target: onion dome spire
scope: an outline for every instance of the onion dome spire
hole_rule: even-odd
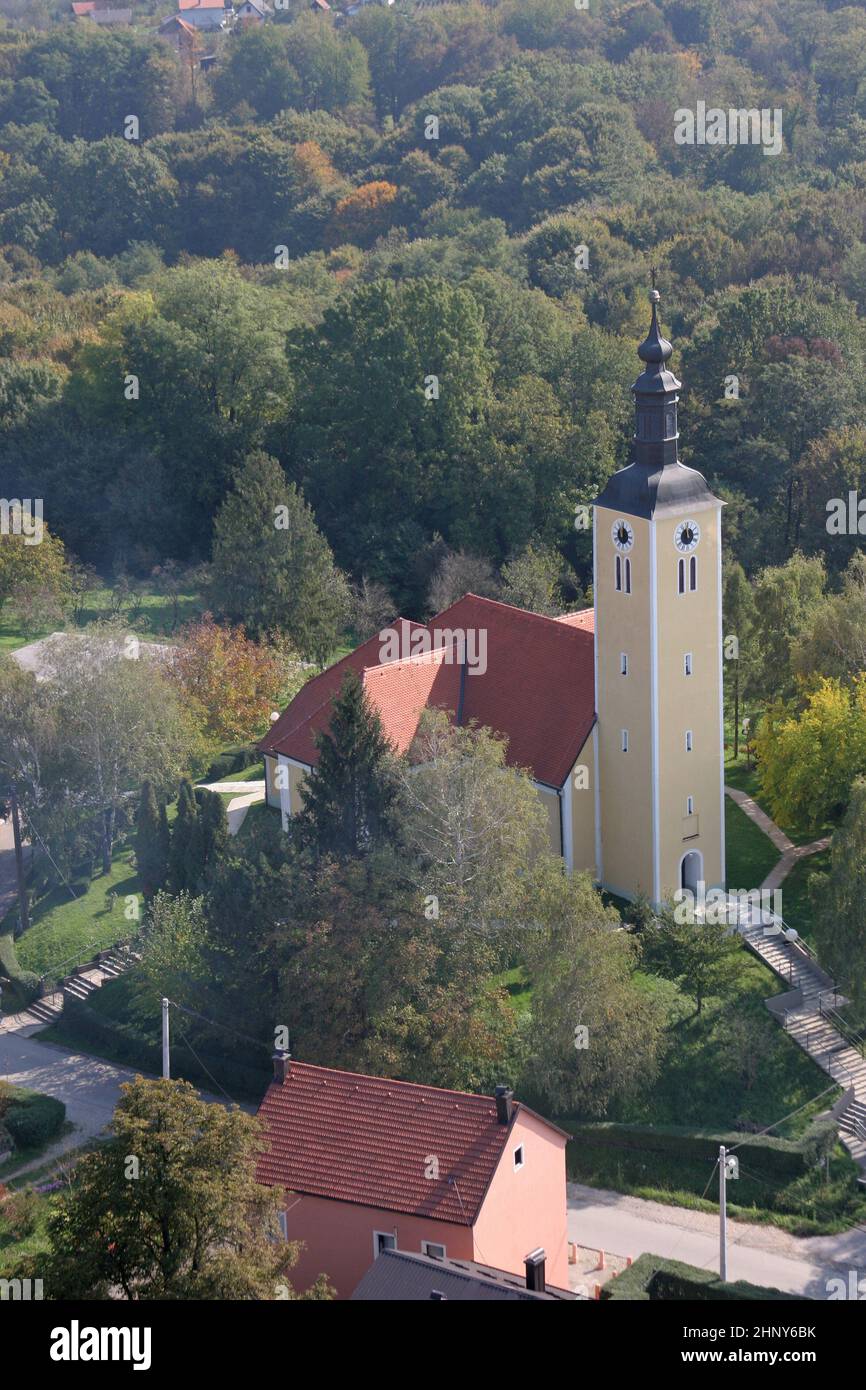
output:
[[[633,439],[634,462],[654,469],[678,463],[678,447],[677,405],[681,383],[666,366],[672,354],[672,345],[661,333],[658,321],[660,294],[654,286],[650,293],[651,321],[647,336],[638,348],[638,355],[646,367],[632,387],[635,400],[635,431]]]
[[[660,363],[667,362],[673,351],[672,344],[661,335],[658,323],[657,308],[660,301],[660,293],[653,287],[649,297],[651,305],[651,323],[647,338],[638,346],[638,356],[646,363]]]

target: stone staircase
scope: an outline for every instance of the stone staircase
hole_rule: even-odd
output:
[[[28,1035],[57,1020],[61,1015],[67,998],[85,999],[110,979],[116,978],[140,957],[128,948],[118,947],[99,952],[94,960],[77,967],[61,981],[55,991],[42,995],[19,1014],[4,1021],[6,1030],[24,1032]]]
[[[766,1001],[767,1006],[789,1034],[828,1076],[844,1088],[844,1095],[831,1111],[839,1124],[841,1141],[862,1170],[861,1182],[866,1182],[866,1059],[861,1051],[841,1029],[845,1023],[837,1014],[838,1003],[845,1002],[837,996],[833,981],[820,966],[811,950],[798,937],[788,938],[781,919],[759,913],[760,920],[741,921],[738,928],[747,946],[788,985],[787,992]]]

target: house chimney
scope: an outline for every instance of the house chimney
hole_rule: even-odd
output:
[[[273,1072],[273,1076],[274,1082],[281,1085],[285,1083],[289,1077],[291,1056],[290,1052],[283,1050],[277,1050],[272,1054]]]
[[[502,1125],[510,1124],[513,1113],[513,1090],[505,1085],[497,1085],[495,1089],[495,1098],[498,1123]]]
[[[525,1257],[524,1261],[527,1289],[539,1293],[544,1293],[546,1289],[546,1254],[544,1248],[537,1248]]]
[[[447,1296],[444,1292],[433,1289],[430,1294],[430,1300],[437,1301],[447,1301]]]

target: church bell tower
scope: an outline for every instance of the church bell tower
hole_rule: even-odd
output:
[[[722,668],[721,504],[702,476],[679,461],[677,411],[681,384],[668,366],[673,347],[661,334],[658,321],[659,293],[652,289],[650,331],[637,350],[644,367],[634,384],[635,422],[631,463],[611,477],[594,504],[595,677],[597,722],[596,860],[599,875],[605,887],[628,898],[644,893],[655,905],[670,898],[678,888],[721,887],[725,882]]]

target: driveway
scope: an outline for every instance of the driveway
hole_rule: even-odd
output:
[[[651,1253],[717,1272],[719,1268],[719,1217],[572,1183],[568,1185],[568,1224],[570,1241],[625,1257]],[[772,1227],[728,1221],[728,1280],[741,1280],[819,1299],[827,1298],[827,1280],[847,1277],[849,1270],[858,1270],[858,1277],[866,1280],[866,1230],[854,1229],[839,1236],[798,1238]]]

